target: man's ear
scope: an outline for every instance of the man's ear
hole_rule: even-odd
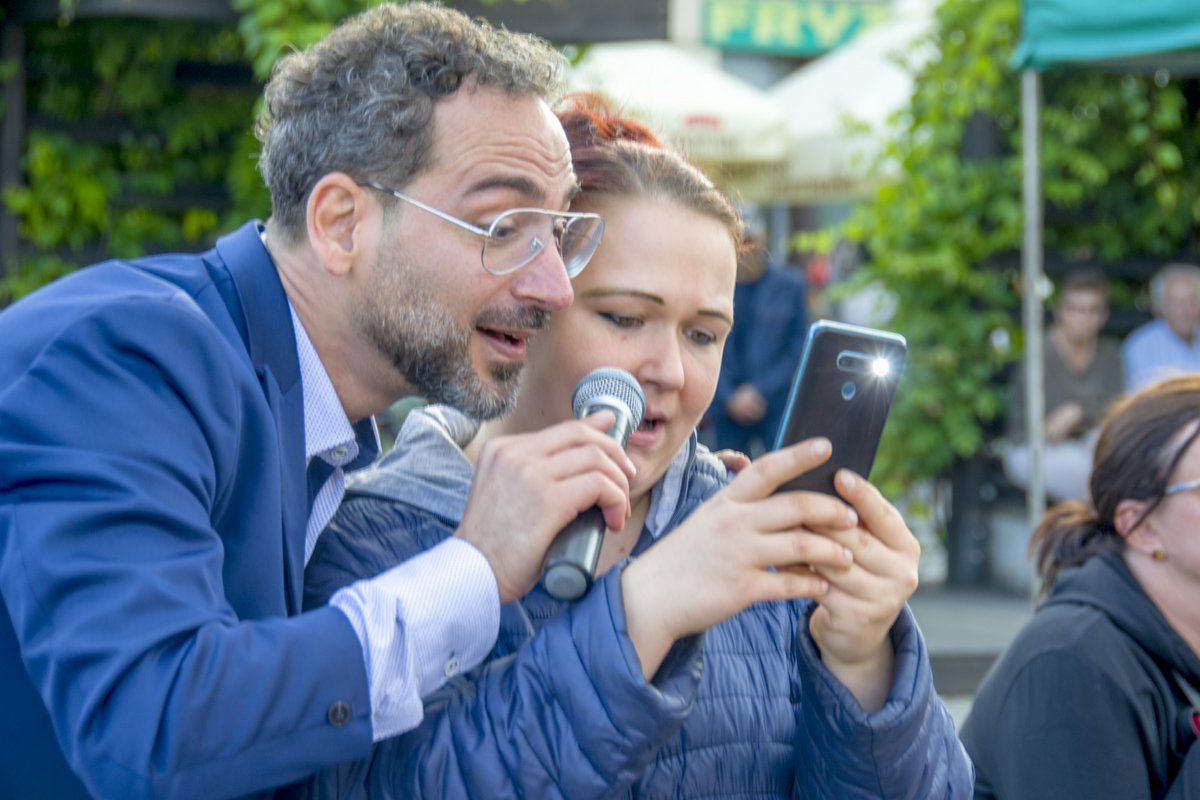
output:
[[[334,172],[325,175],[315,184],[309,196],[306,209],[306,218],[309,241],[321,264],[329,274],[340,277],[349,273],[353,266],[362,256],[364,226],[368,204],[366,193],[354,180],[344,173]]]
[[[1129,547],[1148,556],[1153,556],[1154,551],[1162,549],[1159,539],[1150,520],[1146,519],[1139,520],[1145,512],[1149,502],[1144,500],[1124,499],[1119,502],[1114,515],[1114,525]]]

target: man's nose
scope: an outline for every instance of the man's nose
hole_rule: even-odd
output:
[[[573,301],[573,289],[562,257],[557,246],[552,243],[547,246],[531,261],[514,274],[513,294],[519,299],[536,303],[540,306],[552,310],[564,309]]]

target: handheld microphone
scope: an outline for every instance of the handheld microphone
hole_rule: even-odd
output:
[[[592,585],[606,527],[601,508],[594,506],[579,515],[558,534],[548,551],[543,570],[543,584],[552,597],[562,600],[573,600],[583,595]],[[631,432],[639,426],[646,409],[644,394],[636,379],[626,371],[615,368],[599,368],[585,375],[576,386],[572,399],[573,414],[580,419],[604,408],[614,413],[615,421],[608,434],[624,448]]]

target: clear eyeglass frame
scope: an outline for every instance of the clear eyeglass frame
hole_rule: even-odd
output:
[[[483,238],[481,250],[481,263],[486,272],[496,276],[508,275],[533,261],[552,239],[555,243],[569,278],[574,278],[582,271],[596,251],[604,232],[604,221],[599,215],[587,212],[567,212],[527,207],[508,209],[495,218],[486,229],[472,224],[389,187],[370,180],[359,180],[359,184],[385,193]]]
[[[1180,482],[1167,486],[1163,493],[1164,496],[1169,496],[1200,487],[1200,479],[1194,479],[1192,480]]]

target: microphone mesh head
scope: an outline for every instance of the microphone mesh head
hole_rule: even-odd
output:
[[[631,427],[635,428],[640,424],[645,412],[645,401],[644,394],[637,380],[629,373],[618,368],[604,367],[592,371],[583,377],[576,386],[572,400],[573,411],[576,417],[582,417],[585,411],[602,398],[611,398],[621,402],[627,407],[632,418]]]

